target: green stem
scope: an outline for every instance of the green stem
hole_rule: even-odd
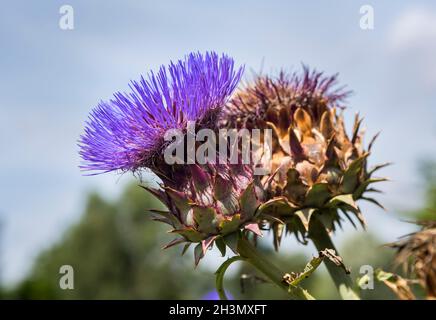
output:
[[[335,265],[331,260],[325,259],[325,263],[329,273],[333,280],[341,296],[345,300],[358,300],[360,299],[357,293],[353,289],[353,284],[350,276],[341,268]],[[313,242],[319,252],[326,249],[332,249],[336,251],[336,255],[338,253],[325,227],[317,218],[312,216],[310,229],[309,236]]]
[[[238,244],[237,248],[240,255],[248,262],[265,275],[268,279],[279,287],[284,290],[290,295],[292,299],[303,300],[315,300],[308,292],[301,288],[297,286],[291,287],[287,284],[283,282],[283,276],[285,273],[283,272],[259,253],[257,249],[246,239],[242,237],[238,240]]]
[[[230,258],[223,263],[218,269],[215,274],[216,274],[216,287],[220,300],[228,300],[226,293],[223,286],[224,276],[225,273],[227,269],[232,263],[240,260],[244,261],[245,260],[243,257],[239,256],[235,256],[231,258]]]

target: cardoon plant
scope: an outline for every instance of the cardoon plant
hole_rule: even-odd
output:
[[[177,237],[165,247],[185,243],[184,253],[191,243],[197,243],[194,252],[196,265],[214,243],[224,255],[227,246],[237,254],[237,259],[248,261],[283,289],[288,290],[288,286],[282,280],[283,273],[261,256],[247,239],[247,232],[260,235],[257,216],[263,195],[263,189],[258,178],[253,175],[253,168],[248,164],[186,163],[167,164],[165,152],[170,143],[165,137],[170,130],[179,130],[183,142],[190,135],[189,122],[195,121],[198,130],[207,128],[217,132],[220,114],[241,77],[243,68],[235,69],[233,60],[225,55],[193,53],[181,60],[166,67],[162,66],[157,74],[151,73],[137,82],[132,80],[129,93],[117,93],[107,102],[102,102],[91,112],[85,130],[79,141],[80,153],[83,159],[82,169],[95,173],[115,171],[125,171],[139,172],[147,167],[163,181],[159,188],[145,187],[166,205],[168,211],[153,211],[154,219],[172,226],[171,233]],[[311,297],[296,285],[290,296],[298,298]],[[217,277],[218,290],[223,297],[222,276]],[[225,269],[233,260],[228,260],[221,270]],[[199,145],[194,144],[194,153]],[[189,155],[180,160],[189,160]]]
[[[373,173],[384,165],[368,169],[367,164],[374,138],[366,150],[363,144],[362,121],[357,114],[350,136],[346,132],[342,112],[344,100],[349,93],[342,88],[336,86],[336,76],[326,77],[322,74],[304,67],[301,75],[282,72],[275,78],[260,76],[250,85],[236,94],[226,108],[226,114],[223,120],[223,126],[253,129],[258,128],[272,130],[272,170],[270,174],[263,177],[267,201],[259,207],[260,219],[266,220],[274,234],[274,246],[278,249],[283,233],[294,233],[303,244],[310,238],[319,251],[327,248],[335,250],[329,236],[346,216],[354,226],[353,215],[364,227],[365,221],[356,201],[360,199],[367,200],[379,205],[377,201],[366,195],[377,190],[368,187],[374,183],[385,179],[373,177]],[[358,298],[353,290],[351,280],[344,272],[328,261],[327,266],[343,298]]]
[[[374,190],[368,185],[385,179],[373,178],[373,173],[382,166],[367,170],[367,161],[373,140],[367,150],[363,146],[363,135],[360,129],[361,120],[357,117],[350,137],[346,133],[342,114],[337,114],[348,92],[335,88],[336,77],[325,77],[320,73],[304,70],[303,76],[281,73],[278,78],[260,77],[251,85],[234,94],[244,68],[235,68],[233,60],[226,55],[191,53],[186,58],[130,83],[130,93],[115,93],[113,98],[98,105],[91,113],[79,142],[83,170],[95,174],[113,171],[141,173],[145,169],[149,169],[161,179],[159,187],[144,187],[166,205],[167,211],[152,210],[153,219],[171,225],[170,233],[176,237],[165,248],[184,243],[183,253],[194,243],[195,266],[214,244],[224,256],[228,247],[237,255],[224,262],[217,272],[217,291],[224,299],[223,276],[228,266],[235,261],[242,260],[250,263],[278,286],[288,292],[292,299],[314,299],[298,285],[313,272],[323,260],[327,260],[327,267],[344,298],[357,298],[341,258],[337,254],[329,236],[345,215],[354,224],[348,213],[354,214],[363,226],[365,221],[355,201],[364,199],[379,203],[365,194]],[[274,244],[277,250],[284,232],[294,233],[301,242],[311,239],[319,251],[319,256],[312,259],[302,272],[286,274],[261,255],[250,239],[259,237],[265,226],[274,233]],[[208,146],[220,152],[209,157],[208,161],[199,161],[195,155],[205,147],[192,137],[204,129],[221,134],[222,128],[239,129],[272,129],[272,150],[266,144],[249,152],[252,158],[248,163],[227,161],[233,155],[221,154],[235,147],[225,138],[225,148],[220,145],[221,139],[207,139]],[[272,157],[259,157],[264,161],[272,161],[272,172],[259,174],[255,158],[272,151]],[[176,161],[168,161],[168,149],[175,144],[182,152]],[[245,158],[244,145],[236,144],[236,159]],[[251,138],[251,145],[268,140],[267,135],[263,135],[260,141]]]

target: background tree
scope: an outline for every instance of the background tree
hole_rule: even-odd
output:
[[[213,283],[213,275],[193,271],[191,260],[182,258],[177,250],[169,250],[163,254],[160,249],[166,239],[162,239],[162,226],[151,221],[146,214],[146,208],[159,208],[159,202],[138,186],[134,185],[128,187],[119,200],[113,203],[106,201],[96,194],[90,195],[83,217],[77,224],[71,227],[57,244],[39,255],[28,277],[7,295],[12,298],[29,299],[148,299],[158,298],[165,299],[198,298],[210,288],[205,283]],[[63,265],[71,265],[74,269],[74,290],[63,290],[59,288],[59,268]]]

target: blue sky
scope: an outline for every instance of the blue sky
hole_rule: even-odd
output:
[[[358,111],[364,116],[368,136],[383,131],[372,156],[373,163],[392,161],[396,164],[383,172],[393,180],[383,186],[385,193],[380,199],[388,209],[386,213],[372,206],[363,205],[370,227],[385,241],[389,241],[410,230],[410,226],[399,222],[396,214],[402,210],[419,206],[422,196],[421,184],[416,172],[418,160],[429,156],[436,158],[435,122],[436,72],[436,6],[430,1],[252,1],[141,1],[60,1],[28,2],[20,0],[3,4],[0,14],[0,38],[1,42],[0,77],[0,218],[3,224],[0,245],[0,260],[3,280],[9,283],[19,280],[31,266],[33,257],[43,248],[53,243],[70,224],[78,219],[89,191],[98,190],[109,198],[117,195],[123,184],[131,180],[129,176],[106,175],[87,177],[81,175],[76,143],[88,113],[101,99],[108,99],[116,90],[127,90],[127,82],[150,70],[193,51],[213,50],[230,54],[238,64],[246,64],[247,80],[251,71],[276,72],[282,67],[288,69],[299,68],[302,62],[329,73],[340,73],[340,81],[356,92],[349,100],[348,119]],[[373,5],[375,15],[375,29],[368,32],[359,28],[359,7],[364,4]],[[59,9],[64,3],[74,7],[75,30],[66,31],[59,28]],[[339,236],[339,241],[354,231],[350,229]]]

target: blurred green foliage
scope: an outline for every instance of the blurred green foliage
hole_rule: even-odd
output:
[[[415,220],[436,220],[436,162],[432,161],[423,161],[420,166],[420,172],[422,177],[424,193],[424,202],[422,208],[418,208],[417,210],[407,213]]]
[[[21,283],[3,293],[0,290],[0,297],[16,299],[200,299],[207,293],[214,290],[214,271],[204,267],[194,269],[192,252],[187,252],[185,256],[181,257],[181,246],[163,251],[162,246],[173,238],[165,232],[169,229],[163,224],[151,221],[146,211],[151,208],[161,208],[161,204],[143,189],[131,184],[119,199],[113,202],[108,201],[96,194],[90,194],[84,213],[79,222],[68,229],[62,238],[55,245],[39,254],[30,273]],[[262,276],[245,263],[237,263],[229,268],[230,272],[226,276],[225,287],[235,299],[286,299],[287,295],[271,284],[264,283]],[[355,236],[347,241],[340,251],[347,266],[351,267],[354,280],[358,277],[361,264],[388,269],[393,252],[380,246],[378,240],[366,232],[356,232]],[[296,253],[287,254],[283,249],[278,255],[270,246],[264,246],[267,241],[262,241],[257,247],[285,272],[302,271],[310,257]],[[339,296],[323,265],[301,284],[318,299],[335,299]],[[74,269],[74,290],[62,290],[59,286],[59,268],[63,265],[71,265]],[[369,299],[390,299],[395,297],[383,285],[376,284],[376,290],[364,290],[362,296]],[[284,241],[295,241],[290,238]]]
[[[82,220],[68,230],[61,241],[39,255],[31,272],[26,279],[7,295],[11,298],[26,299],[146,299],[161,298],[165,299],[196,298],[207,289],[202,272],[194,272],[191,260],[181,258],[179,253],[172,249],[162,253],[161,247],[164,243],[164,238],[168,238],[165,227],[158,223],[152,222],[145,213],[147,208],[159,208],[161,204],[142,189],[136,186],[129,186],[118,201],[111,203],[94,194],[90,196]],[[63,290],[59,288],[59,268],[63,265],[71,265],[74,269],[74,290]],[[198,285],[191,286],[199,278]]]

